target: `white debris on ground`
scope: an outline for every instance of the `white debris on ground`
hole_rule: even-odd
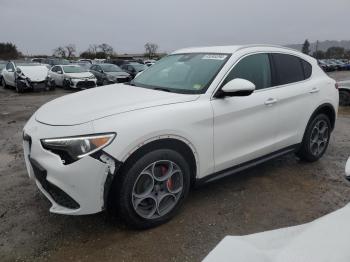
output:
[[[204,260],[204,262],[221,262],[228,261],[251,262],[308,262],[312,261],[323,262],[350,262],[350,203],[344,207],[334,212],[306,224],[243,236],[226,236],[209,254]]]

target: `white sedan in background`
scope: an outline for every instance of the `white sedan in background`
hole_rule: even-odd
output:
[[[87,88],[96,87],[97,81],[96,77],[85,68],[78,65],[57,65],[52,67],[48,73],[47,78],[48,85],[51,87],[59,86],[66,89],[73,88],[75,89],[80,88],[80,89]]]
[[[29,89],[31,90],[36,88],[41,89],[46,87],[46,78],[48,71],[47,67],[43,65],[34,63],[26,62],[8,62],[5,67],[2,71],[2,85],[5,89],[10,86],[15,88],[18,93],[22,92]]]

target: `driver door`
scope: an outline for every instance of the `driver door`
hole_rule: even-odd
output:
[[[214,98],[211,102],[214,114],[214,149],[215,171],[216,172],[235,166],[260,157],[276,151],[276,124],[278,113],[275,104],[277,102],[275,98],[276,92],[272,85],[272,72],[268,54],[252,54],[241,59],[230,72],[224,81],[222,86],[231,80],[237,78],[245,79],[255,84],[256,89],[250,96],[238,96],[219,98]]]

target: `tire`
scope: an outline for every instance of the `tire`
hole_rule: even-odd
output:
[[[112,191],[109,196],[111,205],[108,207],[113,209],[127,226],[137,229],[145,229],[154,227],[162,224],[168,221],[175,216],[188,194],[190,186],[190,168],[187,162],[182,155],[173,150],[167,149],[157,149],[142,156],[132,163],[128,163],[122,168],[119,176],[114,182],[112,186]],[[162,179],[166,179],[163,181],[157,181]],[[168,171],[173,169],[173,172]]]
[[[342,106],[346,106],[350,105],[350,91],[342,90],[340,90],[339,93],[339,105]]]
[[[63,81],[63,89],[65,90],[69,90],[70,89],[70,85],[68,81],[64,80]]]
[[[305,132],[303,140],[300,148],[296,154],[302,161],[312,162],[316,161],[321,158],[327,149],[329,143],[331,131],[332,129],[330,121],[327,115],[323,114],[318,114],[310,121]]]

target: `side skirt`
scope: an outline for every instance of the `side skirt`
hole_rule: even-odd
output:
[[[300,144],[296,144],[291,146],[290,146],[261,157],[240,164],[212,174],[196,180],[196,186],[200,186],[209,182],[211,182],[237,173],[242,171],[253,167],[273,159],[296,151],[300,148]]]

